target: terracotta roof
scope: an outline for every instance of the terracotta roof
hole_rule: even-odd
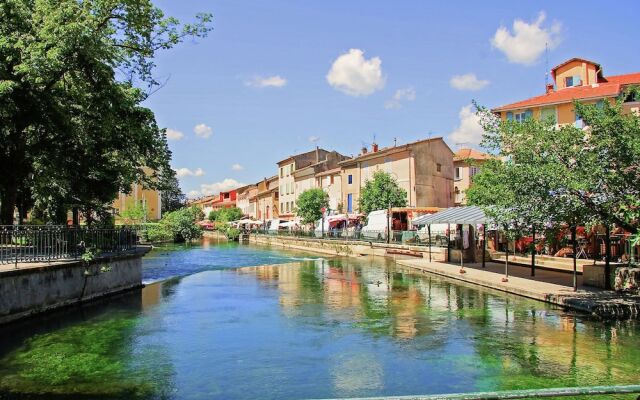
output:
[[[580,86],[562,89],[524,100],[494,108],[493,111],[503,111],[550,104],[567,103],[574,100],[585,99],[593,99],[617,96],[621,91],[623,85],[636,83],[640,85],[640,73],[627,74],[603,78],[607,81],[595,84]]]
[[[470,159],[477,160],[485,160],[493,158],[490,154],[484,153],[474,149],[468,148],[464,148],[459,150],[455,153],[454,157],[454,161],[458,161]]]
[[[433,138],[423,139],[419,140],[400,145],[381,148],[376,152],[370,151],[364,154],[361,154],[355,157],[342,161],[337,164],[342,165],[348,165],[354,162],[366,159],[376,158],[382,155],[397,151],[407,150],[410,146],[419,144],[431,141],[443,141],[446,146],[446,142],[444,142],[442,137],[431,137]],[[453,153],[450,148],[448,149]]]

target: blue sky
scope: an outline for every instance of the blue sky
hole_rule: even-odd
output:
[[[464,143],[478,142],[480,133],[469,106],[472,99],[490,108],[543,93],[545,69],[544,42],[549,43],[549,67],[575,56],[601,62],[606,76],[640,71],[640,53],[637,46],[637,17],[640,11],[640,1],[622,1],[609,4],[592,1],[517,2],[331,1],[160,1],[156,2],[168,14],[189,22],[197,12],[212,12],[214,30],[204,39],[190,40],[158,56],[156,76],[168,83],[147,100],[146,105],[155,111],[159,124],[169,129],[174,168],[179,171],[182,190],[192,196],[214,193],[241,184],[252,183],[276,173],[276,162],[294,153],[312,149],[316,145],[351,156],[375,139],[380,146],[392,145],[395,137],[399,144],[431,136],[443,136],[454,151]]]

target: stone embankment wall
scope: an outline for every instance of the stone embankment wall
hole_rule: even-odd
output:
[[[337,240],[325,240],[310,238],[300,238],[279,236],[261,235],[250,235],[251,242],[289,249],[306,251],[335,256],[344,256],[353,257],[374,255],[379,256],[403,256],[399,254],[390,254],[390,252],[399,251],[410,251],[416,253],[421,253],[424,258],[428,260],[429,254],[429,248],[426,246],[411,246],[369,242]],[[446,254],[446,249],[442,248],[432,247],[432,261],[444,261]]]
[[[142,286],[142,256],[151,249],[146,247],[127,254],[115,257],[96,259],[87,265],[82,260],[38,265],[18,264],[19,268],[13,269],[3,269],[0,273],[0,324],[73,304],[79,303]]]

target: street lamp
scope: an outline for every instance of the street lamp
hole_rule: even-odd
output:
[[[326,208],[324,207],[323,206],[320,210],[322,214],[321,231],[321,238],[324,238],[324,230],[325,216]]]

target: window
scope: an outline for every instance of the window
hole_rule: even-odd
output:
[[[525,110],[527,111],[513,113],[515,112],[507,112],[506,117],[508,121],[524,122],[526,119],[534,117],[533,116],[533,111],[531,110]]]
[[[286,212],[289,212],[289,202],[286,202]]]
[[[479,167],[475,166],[471,166],[470,169],[470,174],[469,172],[470,177],[472,177],[479,173],[480,171]]]
[[[334,184],[334,175],[331,175],[330,178],[330,184]]]
[[[282,211],[284,208],[284,203],[281,202],[280,205],[280,210]]]
[[[353,183],[353,179],[352,175],[348,175],[348,184],[352,184]]]
[[[455,180],[460,180],[462,179],[461,174],[461,167],[456,167],[455,170]]]
[[[349,213],[353,212],[353,196],[350,192],[347,196],[347,212]]]
[[[584,128],[585,125],[584,122],[579,114],[576,113],[575,115],[575,119],[574,126],[578,128]]]
[[[280,167],[280,176],[281,178],[284,177],[284,171],[282,167]]]
[[[441,166],[442,168],[441,164],[437,163],[436,166],[437,172],[441,172]]]
[[[540,118],[541,120],[545,121],[549,120],[553,122],[554,124],[557,123],[556,112],[555,107],[547,107],[541,109]]]
[[[565,77],[565,86],[568,87],[580,86],[581,84],[581,79],[580,75],[575,75],[577,76]]]

